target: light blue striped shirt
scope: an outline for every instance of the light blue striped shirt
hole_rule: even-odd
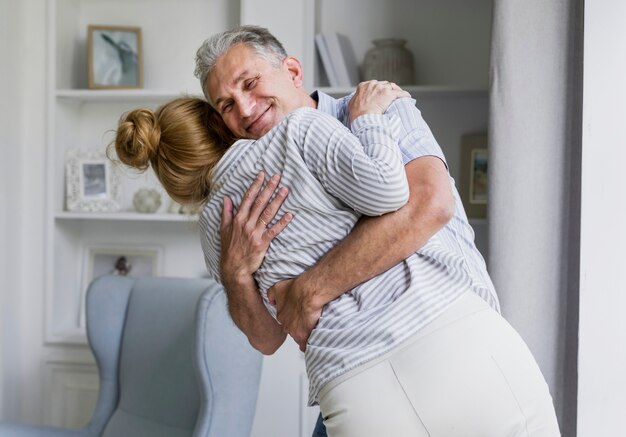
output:
[[[200,218],[203,251],[209,272],[219,280],[219,224],[223,195],[230,195],[236,205],[258,171],[262,169],[268,174],[282,173],[281,182],[291,190],[279,216],[288,211],[295,212],[294,220],[271,244],[261,268],[254,274],[269,312],[275,317],[275,309],[267,302],[266,291],[277,281],[299,275],[348,234],[361,214],[376,215],[395,210],[407,201],[407,186],[402,164],[421,156],[433,155],[446,160],[412,99],[400,99],[391,105],[385,116],[361,116],[350,126],[358,140],[337,122],[310,109],[298,109],[258,141],[241,140],[231,147],[214,171],[211,194]],[[309,405],[315,404],[320,389],[330,380],[395,348],[440,314],[465,291],[472,289],[498,310],[498,302],[482,258],[473,243],[473,235],[455,189],[457,211],[453,219],[420,250],[394,267],[328,303],[309,339],[305,356],[310,385]],[[318,108],[347,124],[347,99],[335,100],[320,92]]]

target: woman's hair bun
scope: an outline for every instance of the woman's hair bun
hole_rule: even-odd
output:
[[[115,140],[115,148],[118,159],[125,164],[140,170],[146,170],[157,155],[161,134],[161,129],[157,118],[154,112],[148,109],[135,109],[123,115],[119,122]]]

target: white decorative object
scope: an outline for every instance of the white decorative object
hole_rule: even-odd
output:
[[[133,204],[136,211],[142,213],[154,213],[158,210],[161,205],[161,195],[156,189],[146,188],[142,188],[135,193],[133,197]]]
[[[168,212],[174,214],[179,214],[191,216],[196,216],[200,213],[202,209],[202,205],[193,206],[189,205],[182,205],[172,199],[168,208]]]
[[[172,199],[170,202],[168,209],[168,213],[175,214],[180,214],[182,210],[182,205],[179,203]]]
[[[386,80],[401,85],[410,85],[415,83],[413,54],[405,48],[406,40],[390,38],[373,40],[374,47],[368,50],[365,55],[364,64],[364,80]]]
[[[65,169],[66,173],[66,210],[77,212],[109,212],[120,211],[120,183],[117,169],[100,149],[81,149],[71,148],[66,151]]]

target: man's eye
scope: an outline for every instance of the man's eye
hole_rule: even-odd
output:
[[[232,108],[232,103],[227,103],[229,104],[224,104],[222,107],[222,113],[226,113],[230,111]]]
[[[254,80],[247,81],[245,85],[246,85],[246,89],[253,89],[257,82],[257,79],[252,79]]]

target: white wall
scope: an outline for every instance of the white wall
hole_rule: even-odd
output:
[[[7,205],[13,202],[14,198],[9,187],[9,182],[12,178],[9,162],[13,161],[15,140],[13,130],[9,128],[10,124],[8,121],[10,96],[10,84],[16,79],[8,62],[1,62],[0,67],[0,75],[3,79],[0,83],[0,149],[3,157],[0,161],[0,204]],[[8,351],[4,348],[5,343],[4,338],[7,329],[6,322],[7,302],[8,290],[12,287],[9,275],[10,270],[8,264],[9,260],[7,248],[13,242],[9,240],[9,213],[5,205],[0,212],[0,247],[4,248],[0,252],[0,418],[3,418],[4,394],[3,374],[4,361]],[[0,0],[0,59],[10,59],[15,53],[8,44],[10,32],[8,8],[9,0]]]
[[[624,412],[626,404],[626,318],[624,314],[626,307],[626,257],[624,253],[626,246],[626,183],[623,176],[626,159],[626,137],[624,133],[624,103],[626,99],[626,61],[624,16],[626,18],[626,4],[623,0],[585,1],[583,149],[581,217],[581,260],[579,355],[578,418],[578,436],[585,437],[626,435]]]
[[[11,312],[11,296],[14,291],[18,289],[18,277],[15,273],[17,264],[15,257],[9,255],[19,242],[11,231],[16,226],[16,215],[10,213],[12,209],[19,206],[19,197],[14,189],[14,183],[19,177],[18,167],[20,151],[18,146],[19,130],[14,123],[14,111],[19,105],[18,94],[19,86],[18,69],[14,68],[12,63],[2,61],[0,65],[0,118],[0,150],[2,154],[0,161],[0,204],[3,205],[0,215],[0,289],[0,376],[0,418],[4,417],[4,411],[10,404],[4,400],[11,398],[4,394],[8,387],[4,380],[5,370],[11,368],[8,364],[10,353],[8,338],[9,327],[13,319]],[[12,13],[15,8],[10,7],[13,2],[9,0],[0,0],[0,59],[6,60],[11,59],[19,62],[19,50],[17,46],[10,44],[10,35],[17,30]]]
[[[38,352],[42,346],[43,320],[43,248],[44,212],[43,208],[45,115],[45,0],[0,0],[0,58],[2,62],[0,93],[0,141],[2,156],[0,183],[3,188],[1,230],[3,258],[0,259],[2,281],[0,347],[2,374],[0,384],[2,401],[0,413],[3,419],[35,420],[40,416],[37,401],[41,385]]]

